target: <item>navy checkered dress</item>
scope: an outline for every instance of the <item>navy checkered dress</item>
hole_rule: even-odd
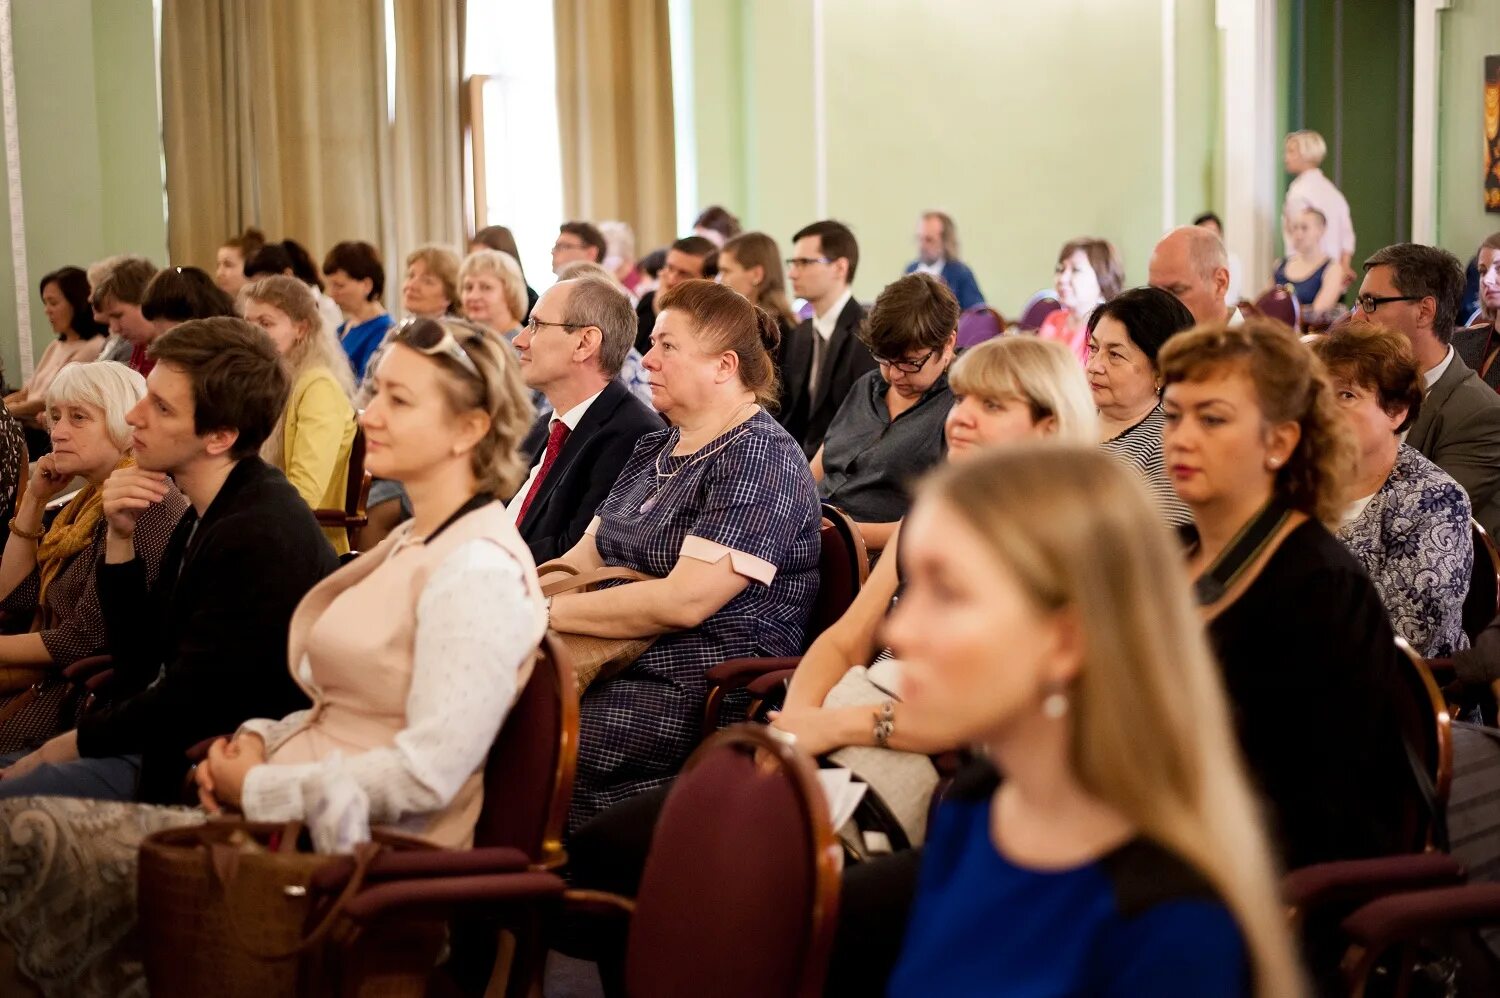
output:
[[[679,437],[676,428],[642,436],[599,511],[595,542],[604,562],[665,578],[677,563],[685,538],[691,535],[764,560],[778,568],[770,586],[755,581],[697,628],[662,636],[635,664],[614,678],[593,684],[582,697],[578,770],[569,822],[570,830],[604,808],[670,780],[696,744],[706,691],[705,670],[728,658],[799,655],[818,586],[820,508],[814,481],[798,443],[767,413],[761,411],[690,456],[669,456]]]

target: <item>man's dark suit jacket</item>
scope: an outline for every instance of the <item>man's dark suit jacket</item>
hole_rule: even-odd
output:
[[[660,416],[628,391],[617,379],[606,386],[571,433],[518,528],[537,564],[562,556],[579,541],[641,436],[665,428]],[[533,467],[543,456],[553,413],[538,418],[521,449],[530,456]]]
[[[1471,500],[1473,516],[1493,537],[1500,528],[1500,396],[1466,365],[1456,351],[1448,369],[1427,392],[1417,418],[1409,429],[1406,442],[1434,462],[1464,488]]]
[[[169,539],[155,588],[147,589],[142,559],[98,566],[96,581],[118,684],[126,693],[110,707],[85,715],[78,727],[78,749],[83,758],[142,754],[139,799],[180,805],[187,749],[207,737],[232,734],[247,718],[280,718],[308,704],[288,669],[288,630],[292,613],[308,590],[340,564],[307,504],[280,471],[253,456],[237,462],[200,520],[190,506]]]
[[[642,297],[636,307],[638,329],[634,347],[643,356],[651,349],[651,335],[654,329],[656,318],[654,302],[657,291],[653,290]]]
[[[810,459],[820,446],[834,417],[855,381],[878,366],[857,335],[866,310],[852,297],[840,314],[833,334],[825,346],[816,384],[809,389],[814,339],[817,335],[811,319],[804,320],[781,346],[780,355],[782,394],[779,421],[801,445]]]

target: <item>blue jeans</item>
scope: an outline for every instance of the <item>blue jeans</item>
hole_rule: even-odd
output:
[[[44,764],[25,776],[0,780],[0,799],[34,796],[56,796],[132,802],[136,797],[140,763],[140,755],[119,757],[89,758],[58,764]],[[20,752],[0,757],[0,767],[7,767],[29,753]]]

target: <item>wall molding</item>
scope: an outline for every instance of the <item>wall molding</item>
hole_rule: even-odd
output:
[[[21,383],[29,382],[34,366],[31,327],[28,266],[27,260],[18,117],[14,72],[11,0],[0,0],[0,115],[3,119],[3,136],[6,165],[9,223],[16,303],[16,329],[20,355]]]
[[[1452,0],[1415,0],[1413,24],[1411,130],[1411,198],[1410,240],[1417,243],[1436,244],[1438,201],[1437,144],[1437,119],[1440,79],[1441,11],[1452,8]]]

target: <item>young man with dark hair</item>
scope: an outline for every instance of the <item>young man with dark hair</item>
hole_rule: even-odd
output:
[[[122,340],[130,344],[128,364],[144,376],[148,374],[151,366],[146,348],[158,331],[151,321],[144,317],[141,308],[147,286],[158,271],[155,265],[143,257],[127,256],[118,259],[97,285],[92,288],[90,300],[97,318],[107,324],[111,339],[106,343],[100,359],[117,359],[112,346]]]
[[[146,397],[128,413],[137,465],[116,470],[102,488],[107,548],[96,579],[113,658],[115,700],[0,773],[0,797],[51,795],[180,803],[188,747],[212,736],[231,734],[248,717],[282,717],[307,703],[287,669],[287,636],[291,616],[306,591],[337,567],[337,559],[307,505],[280,472],[256,456],[279,418],[290,388],[277,351],[268,336],[239,318],[221,317],[187,322],[161,335],[150,348],[156,365],[148,379]],[[190,503],[167,546],[156,586],[148,591],[132,537],[140,513],[164,497],[169,475]]]
[[[597,227],[586,221],[568,221],[559,226],[559,234],[551,250],[554,275],[571,262],[584,261],[602,264],[607,254],[607,244],[603,235]]]
[[[827,429],[856,379],[876,368],[875,360],[856,335],[866,313],[853,297],[851,285],[858,265],[858,246],[852,231],[839,221],[823,220],[807,226],[795,233],[792,257],[787,263],[795,294],[811,304],[815,314],[793,330],[781,346],[779,363],[784,388],[778,420],[802,445],[810,459],[822,445]]]
[[[1381,249],[1365,261],[1363,279],[1350,321],[1380,324],[1403,333],[1411,343],[1427,394],[1417,418],[1407,432],[1406,442],[1438,465],[1463,487],[1471,500],[1473,515],[1492,535],[1500,528],[1500,397],[1457,355],[1452,342],[1464,285],[1463,267],[1451,253],[1435,247],[1403,242]]]
[[[652,333],[657,315],[656,301],[669,290],[686,280],[697,279],[713,279],[718,273],[718,247],[711,241],[701,236],[693,235],[676,240],[667,250],[665,261],[660,271],[656,289],[646,294],[636,306],[637,325],[634,348],[643,356],[650,350]]]

